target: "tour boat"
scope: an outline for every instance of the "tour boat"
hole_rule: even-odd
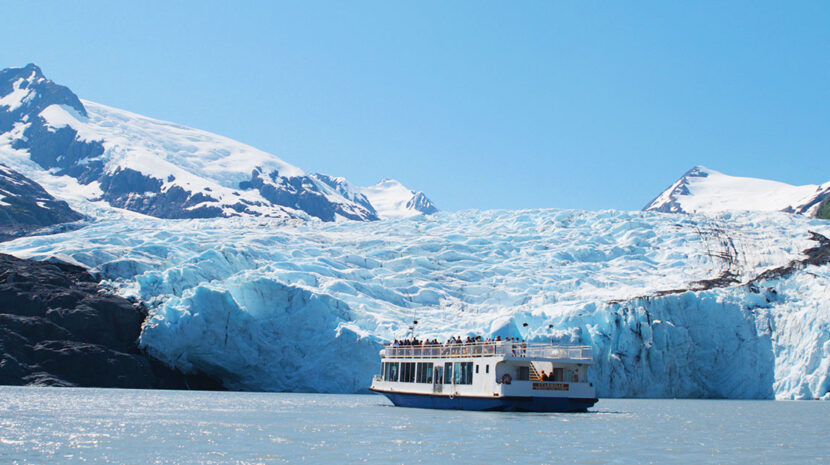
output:
[[[386,345],[381,351],[381,371],[372,381],[371,390],[384,395],[396,406],[424,408],[490,411],[583,412],[597,402],[595,387],[587,379],[587,369],[593,362],[591,346],[566,346],[542,343],[530,343],[511,341],[484,342],[428,345]]]

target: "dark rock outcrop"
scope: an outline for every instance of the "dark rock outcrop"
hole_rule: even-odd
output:
[[[137,341],[147,311],[141,304],[103,292],[95,278],[82,268],[62,263],[30,261],[0,254],[0,384],[135,388],[204,389],[221,389],[220,382],[201,374],[187,375],[169,368],[140,350]]]
[[[345,178],[331,176],[319,173],[315,173],[309,176],[326,185],[345,198],[363,207],[369,212],[373,218],[377,218],[377,213],[374,207],[365,195],[355,191]]]
[[[375,210],[366,200],[367,205],[353,200],[348,203],[341,203],[335,202],[325,194],[318,182],[328,185],[327,181],[321,180],[320,175],[312,176],[281,176],[278,172],[273,171],[266,175],[261,170],[253,172],[249,181],[244,181],[239,184],[240,189],[256,189],[263,198],[276,205],[280,205],[303,211],[324,221],[335,221],[338,215],[348,219],[359,221],[363,220],[372,221],[378,220]],[[332,179],[327,177],[322,179]]]
[[[80,220],[84,217],[70,208],[67,203],[56,199],[49,194],[37,183],[0,163],[0,242],[16,237],[22,236],[41,228],[58,224],[72,222]]]
[[[423,192],[416,192],[413,196],[406,204],[406,208],[412,210],[420,212],[426,215],[437,213],[438,211],[437,207],[430,201]]]

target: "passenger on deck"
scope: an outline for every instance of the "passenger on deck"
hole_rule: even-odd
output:
[[[549,381],[549,377],[548,376],[545,372],[546,371],[542,370],[539,379],[540,381],[545,382]]]

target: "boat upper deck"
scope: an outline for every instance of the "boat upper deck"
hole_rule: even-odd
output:
[[[439,358],[443,359],[454,358],[500,357],[504,359],[548,361],[570,361],[576,363],[591,364],[593,360],[591,347],[582,345],[557,345],[546,343],[531,343],[511,341],[490,341],[483,342],[436,344],[426,343],[419,345],[386,345],[380,355],[385,359],[412,359]]]

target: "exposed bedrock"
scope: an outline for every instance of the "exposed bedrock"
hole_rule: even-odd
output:
[[[168,367],[138,349],[137,341],[146,312],[141,305],[120,297],[103,293],[97,280],[82,268],[66,264],[23,260],[0,253],[0,384],[135,388],[222,389],[219,383],[201,374],[185,375]]]
[[[46,192],[39,184],[17,172],[0,163],[0,241],[9,240],[13,238],[27,235],[47,227],[60,224],[75,222],[84,217],[70,208],[67,203],[56,199]]]

